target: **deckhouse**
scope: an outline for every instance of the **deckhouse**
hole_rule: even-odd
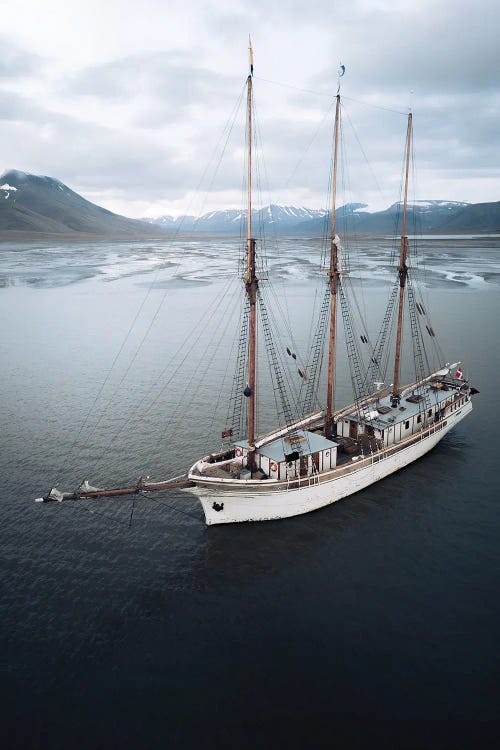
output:
[[[391,397],[387,396],[370,405],[368,410],[345,415],[337,424],[337,436],[358,440],[364,436],[368,440],[377,442],[377,447],[390,446],[411,435],[417,433],[429,425],[440,420],[456,410],[466,402],[468,385],[464,384],[464,392],[458,391],[449,387],[445,380],[438,380],[424,387],[416,389],[400,400],[396,406],[391,406]]]
[[[314,432],[298,430],[291,434],[277,439],[255,450],[255,466],[265,475],[269,478],[283,480],[304,476],[309,476],[315,473],[322,472],[335,467],[337,462],[337,453],[338,443]],[[244,467],[246,467],[249,449],[248,440],[237,440],[235,444],[235,454],[237,458],[242,457]]]

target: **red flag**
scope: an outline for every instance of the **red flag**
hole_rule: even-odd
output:
[[[458,379],[462,379],[463,375],[463,373],[461,367],[459,366],[455,373],[455,377]]]

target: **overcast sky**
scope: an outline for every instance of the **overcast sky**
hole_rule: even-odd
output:
[[[243,106],[228,139],[225,129],[241,96],[248,68],[248,34],[252,36],[255,59],[255,97],[262,156],[260,166],[261,200],[323,208],[328,177],[333,107],[339,61],[347,67],[342,82],[345,159],[339,202],[360,201],[381,209],[398,199],[408,106],[414,113],[416,173],[414,198],[477,201],[499,200],[499,60],[498,39],[500,4],[497,0],[243,0],[141,0],[0,0],[0,172],[10,168],[57,177],[87,198],[114,211],[133,217],[186,213],[241,206]],[[218,165],[226,140],[225,157]]]

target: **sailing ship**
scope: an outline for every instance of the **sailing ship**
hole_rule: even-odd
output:
[[[253,54],[250,46],[250,68],[246,81],[247,177],[246,238],[242,277],[245,305],[240,339],[241,345],[234,383],[232,421],[222,432],[223,447],[196,460],[185,475],[161,482],[139,481],[136,485],[108,490],[92,487],[85,481],[74,493],[62,493],[53,488],[42,500],[58,500],[115,496],[180,488],[199,497],[207,525],[281,519],[317,510],[355,493],[409,465],[435,447],[447,433],[472,411],[471,396],[478,392],[465,380],[460,362],[443,364],[429,373],[422,333],[436,337],[423,302],[418,299],[410,261],[411,249],[407,228],[408,193],[412,139],[412,113],[408,115],[405,151],[404,189],[397,273],[377,342],[371,349],[368,367],[361,364],[346,297],[346,285],[341,243],[336,227],[336,201],[341,109],[340,84],[336,95],[332,163],[331,211],[325,293],[308,368],[298,372],[303,379],[299,417],[290,408],[270,334],[270,328],[261,293],[257,241],[252,228],[253,131]],[[275,369],[274,376],[283,404],[283,422],[273,431],[257,434],[257,400],[259,385],[257,362],[259,312]],[[337,410],[335,404],[339,317],[343,317],[346,345],[354,389],[354,402]],[[404,328],[403,323],[406,307],[410,323],[415,366],[414,382],[400,384]],[[396,324],[392,384],[385,386],[381,364],[394,315]],[[312,410],[320,385],[323,347],[327,349],[327,375],[324,408]],[[368,336],[362,333],[360,341],[368,345]]]

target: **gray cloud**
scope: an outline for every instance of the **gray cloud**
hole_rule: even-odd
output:
[[[0,90],[0,121],[23,121],[35,119],[39,119],[42,111],[39,107],[35,105],[28,99],[13,92]]]
[[[120,54],[100,56],[100,64],[72,64],[66,71],[60,59],[55,73],[49,61],[23,50],[15,41],[7,40],[0,70],[0,161],[6,166],[55,175],[77,190],[107,197],[115,195],[125,213],[136,201],[177,200],[198,184],[207,164],[218,165],[223,145],[226,153],[215,178],[205,177],[202,185],[215,194],[230,191],[236,201],[241,189],[244,99],[239,119],[229,138],[223,128],[244,86],[247,36],[251,30],[256,54],[256,98],[266,165],[261,172],[278,202],[282,193],[308,195],[316,202],[328,179],[331,117],[310,141],[336,92],[336,73],[340,56],[348,69],[341,88],[345,97],[344,142],[350,165],[346,180],[352,191],[351,199],[364,200],[385,185],[390,199],[399,179],[405,129],[404,113],[414,90],[415,138],[423,198],[444,197],[425,193],[446,176],[450,183],[448,197],[453,197],[454,185],[469,184],[469,201],[498,198],[495,194],[485,198],[483,181],[492,177],[500,144],[498,132],[497,31],[499,11],[496,3],[484,0],[476,4],[454,0],[410,2],[352,0],[332,3],[324,1],[279,3],[262,0],[241,0],[236,7],[226,2],[210,10],[197,3],[185,16],[175,5],[167,11],[173,27],[193,31],[193,50],[182,47],[172,35],[162,51],[144,39],[143,50],[122,45]],[[158,22],[154,13],[167,13],[161,3],[147,3],[144,12],[151,12],[151,26]],[[271,84],[267,79],[282,81],[290,87]],[[317,95],[292,88],[313,90]]]
[[[331,72],[339,46],[343,47],[344,61],[348,67],[349,76],[359,92],[389,95],[414,90],[422,94],[433,92],[458,93],[462,92],[487,91],[498,88],[498,30],[500,19],[500,8],[495,0],[481,0],[474,4],[466,0],[443,0],[439,3],[393,3],[394,12],[382,13],[377,3],[364,5],[368,9],[355,25],[350,13],[340,19],[336,35],[343,41],[332,49],[332,65],[317,78],[319,82],[331,81]]]
[[[0,81],[16,79],[33,74],[43,62],[42,58],[36,54],[30,53],[13,44],[4,36],[0,36]]]
[[[227,99],[231,84],[235,82],[231,77],[212,73],[208,70],[193,63],[192,56],[177,51],[137,54],[81,70],[62,85],[62,92],[68,95],[81,95],[105,99],[121,99],[129,101],[140,99],[143,109],[143,113],[137,123],[143,125],[149,122],[148,117],[155,124],[162,118],[163,123],[185,116],[185,110],[194,105],[212,103],[216,99],[219,105]]]

